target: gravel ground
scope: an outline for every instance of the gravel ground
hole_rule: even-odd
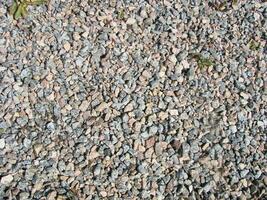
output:
[[[214,1],[186,0],[166,1],[146,0],[90,1],[52,0],[49,6],[30,7],[30,15],[25,19],[15,21],[6,13],[11,1],[0,1],[0,192],[0,199],[50,199],[77,199],[81,200],[88,199],[169,199],[212,199],[265,199],[267,194],[267,156],[266,152],[267,102],[267,49],[266,44],[267,32],[267,3],[263,1],[237,1],[237,4],[228,2],[224,5]]]

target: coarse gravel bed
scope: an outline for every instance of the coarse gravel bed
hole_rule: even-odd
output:
[[[8,7],[12,4],[12,0],[2,0],[0,4],[0,199],[39,200],[59,200],[120,199],[124,200],[145,199],[150,200],[209,199],[213,200],[224,199],[230,200],[265,199],[267,195],[266,129],[267,125],[267,2],[263,0],[228,1],[188,0],[90,0],[51,0],[49,4],[30,8],[29,16],[23,19],[15,20],[8,14]]]

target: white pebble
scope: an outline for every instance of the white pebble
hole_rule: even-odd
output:
[[[135,24],[136,22],[137,21],[133,18],[128,18],[128,21],[127,19],[126,24],[131,25]]]
[[[3,149],[5,146],[5,140],[4,139],[0,139],[0,149]]]
[[[11,175],[5,175],[7,176],[3,176],[1,179],[1,184],[6,185],[10,184],[13,180],[13,176]]]

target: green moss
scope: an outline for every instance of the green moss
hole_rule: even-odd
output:
[[[120,9],[118,13],[118,19],[122,20],[123,18],[124,20],[125,13],[123,9]]]
[[[4,128],[0,128],[0,134],[2,134],[6,131],[5,130]]]
[[[196,53],[192,53],[194,54],[191,54],[191,57],[196,60],[197,63],[199,68],[201,69],[212,66],[213,64],[214,66],[214,63],[211,59],[207,58],[206,58],[200,54]]]
[[[259,50],[260,46],[260,44],[254,40],[251,40],[249,44],[249,48],[253,51],[255,51]]]
[[[48,2],[48,0],[14,0],[13,3],[9,9],[10,16],[11,14],[16,20],[20,18],[21,17],[23,17],[27,16],[28,13],[27,8],[29,5],[40,5]]]
[[[238,3],[238,0],[232,0],[232,6],[235,5],[239,4]]]

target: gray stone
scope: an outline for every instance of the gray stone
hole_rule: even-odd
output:
[[[55,127],[56,128],[54,123],[53,122],[49,122],[46,127],[47,127],[48,130],[52,132],[55,131]]]
[[[28,117],[24,116],[26,117],[21,117],[17,118],[17,122],[21,127],[26,125],[28,122]]]
[[[22,70],[20,75],[22,79],[27,78],[29,78],[31,76],[31,72],[29,68],[26,68]]]
[[[31,140],[30,140],[26,138],[25,138],[23,142],[24,147],[29,148],[31,144]]]
[[[101,171],[101,166],[102,165],[98,164],[94,167],[94,176],[96,176],[100,175]]]
[[[153,135],[157,133],[158,129],[158,127],[154,125],[150,127],[149,130],[149,135]]]

